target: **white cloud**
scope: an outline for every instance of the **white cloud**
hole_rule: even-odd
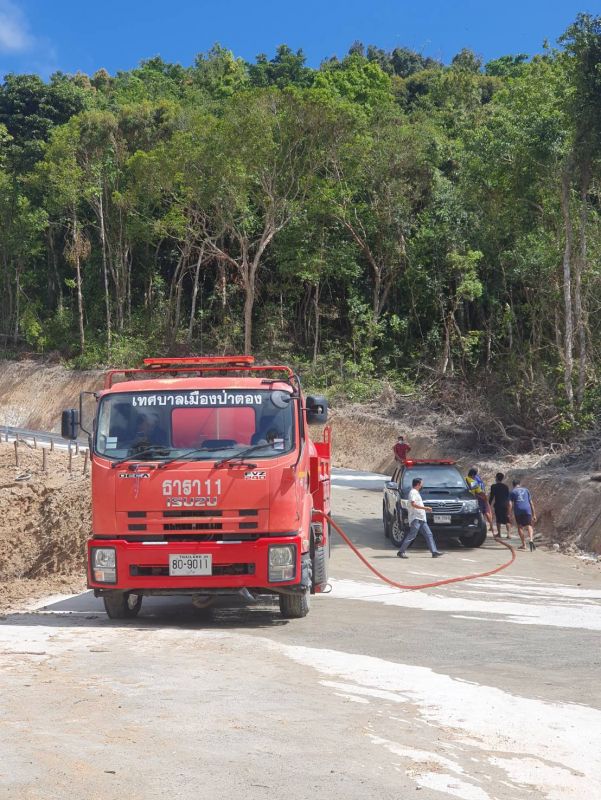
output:
[[[0,0],[0,53],[18,53],[27,51],[32,47],[34,40],[30,33],[28,23],[26,18],[22,11],[10,0]]]

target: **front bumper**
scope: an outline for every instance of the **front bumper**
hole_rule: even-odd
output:
[[[471,536],[478,532],[483,525],[482,518],[478,512],[465,512],[451,514],[451,522],[442,524],[434,522],[434,515],[427,512],[427,523],[433,533],[440,538],[457,538],[461,536]],[[408,527],[408,517],[406,511],[403,511],[403,525],[406,530]]]
[[[140,590],[190,593],[190,590],[238,590],[242,588],[259,589],[274,589],[298,586],[303,580],[301,540],[300,536],[271,536],[251,542],[218,542],[184,541],[178,542],[128,541],[121,539],[89,539],[88,544],[88,587],[95,590]],[[270,545],[296,545],[295,577],[289,581],[270,582],[268,570],[269,550]],[[212,556],[212,574],[199,576],[169,576],[169,554],[207,554]],[[114,548],[116,556],[116,582],[110,584],[94,580],[91,565],[91,552],[92,547]]]
[[[482,527],[482,520],[478,513],[451,514],[451,523],[440,524],[434,523],[432,514],[427,514],[427,521],[430,528],[437,537],[455,538],[461,536],[470,536],[477,532]]]

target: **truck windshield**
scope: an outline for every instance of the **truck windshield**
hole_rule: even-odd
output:
[[[402,485],[402,491],[411,489],[413,479],[418,477],[423,479],[423,489],[442,488],[449,488],[456,489],[460,488],[467,489],[466,484],[458,469],[452,466],[424,465],[405,470],[403,474]]]
[[[276,457],[291,451],[295,442],[295,406],[290,392],[279,390],[231,389],[214,391],[196,390],[151,392],[125,392],[106,395],[101,399],[98,411],[95,440],[95,451],[101,456],[117,460],[140,456],[140,460],[172,459],[193,450],[192,460],[213,460],[233,456],[255,445],[253,455],[258,458]]]

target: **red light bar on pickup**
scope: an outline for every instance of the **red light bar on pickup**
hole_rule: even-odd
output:
[[[240,367],[253,365],[255,361],[254,357],[250,355],[242,356],[183,357],[175,358],[147,358],[143,359],[144,365],[153,368],[159,368],[168,369],[169,367],[180,368],[187,365],[194,366],[240,366]]]
[[[454,465],[456,462],[453,460],[431,459],[405,459],[404,464],[408,466],[417,465]]]

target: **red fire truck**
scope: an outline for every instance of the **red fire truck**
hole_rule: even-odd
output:
[[[304,397],[298,376],[287,366],[257,365],[251,356],[228,357],[148,358],[138,369],[112,370],[106,374],[104,390],[96,394],[95,418],[89,426],[82,418],[82,397],[78,408],[62,412],[62,437],[73,440],[82,429],[89,436],[92,471],[92,533],[88,545],[88,586],[103,599],[109,618],[130,618],[138,615],[144,595],[191,595],[197,605],[208,605],[219,595],[240,595],[250,601],[261,595],[277,595],[283,617],[302,618],[309,612],[310,594],[324,590],[328,576],[329,533],[317,511],[330,513],[330,429],[326,426],[322,443],[311,440],[307,424],[327,422],[327,402],[321,395]]]

